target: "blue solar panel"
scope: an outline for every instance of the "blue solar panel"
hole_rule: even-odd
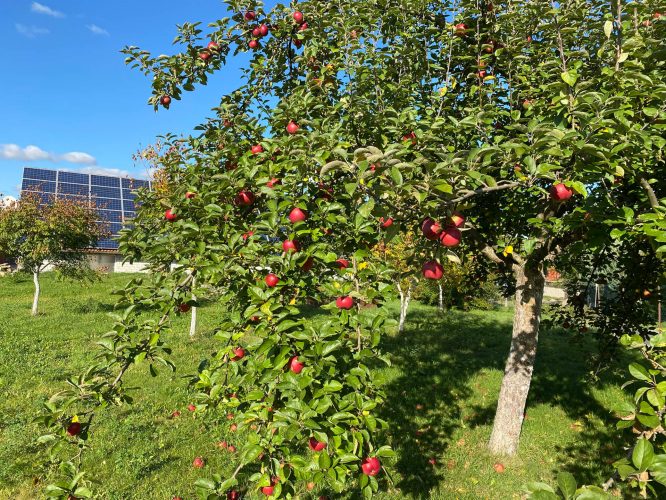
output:
[[[114,187],[119,188],[121,184],[118,177],[113,177],[95,175],[91,175],[91,183],[93,186]]]
[[[131,211],[131,212],[135,211],[135,204],[133,201],[125,200],[123,202],[123,207],[125,211]]]
[[[122,194],[123,199],[130,200],[134,200],[137,196],[135,192],[128,190],[124,190],[123,189]]]
[[[31,179],[51,181],[56,181],[56,171],[51,170],[37,169],[26,167],[24,170],[24,178]]]
[[[95,201],[96,206],[104,210],[111,210],[118,211],[122,210],[121,200],[116,199],[96,198]]]
[[[89,186],[80,184],[73,184],[58,182],[58,194],[73,194],[87,197],[89,194]]]
[[[97,248],[104,249],[108,249],[113,250],[118,249],[118,244],[116,241],[109,239],[100,239],[97,244]]]
[[[120,199],[121,192],[119,187],[114,188],[110,187],[92,186],[91,189],[91,195],[105,198],[109,198]]]
[[[124,212],[124,216],[126,220],[131,219],[133,219],[136,215],[136,213],[134,212]]]
[[[42,180],[23,179],[22,186],[22,190],[43,192],[52,193],[56,193],[56,183]]]
[[[59,171],[58,176],[58,183],[69,183],[82,184],[89,185],[90,176],[87,174],[74,173],[72,172]]]
[[[117,211],[103,210],[99,210],[100,220],[108,222],[122,222],[122,212]]]
[[[123,178],[122,181],[122,185],[123,189],[127,189],[134,190],[141,188],[149,188],[149,182],[144,180],[133,179]]]
[[[114,235],[117,235],[124,225],[120,223],[109,223],[108,225],[107,223],[107,228],[110,233]]]
[[[69,200],[77,202],[84,202],[88,201],[88,197],[86,196],[81,196],[73,194],[64,194],[58,193],[57,197],[60,199]]]

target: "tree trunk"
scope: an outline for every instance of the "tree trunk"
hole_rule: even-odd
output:
[[[399,333],[403,333],[407,313],[410,300],[411,300],[411,286],[408,287],[406,293],[399,284],[398,288],[400,295],[400,310],[399,329]]]
[[[444,310],[443,297],[443,287],[441,283],[438,283],[439,296],[438,297],[438,307],[439,311],[443,311]]]
[[[516,281],[515,308],[511,346],[503,378],[492,432],[489,444],[490,452],[497,454],[512,455],[517,452],[522,424],[537,350],[538,334],[545,281],[541,268],[523,267],[515,266]]]
[[[190,338],[194,337],[196,332],[197,314],[197,307],[193,306],[191,310],[191,320],[189,334]],[[192,278],[192,289],[194,289],[196,282],[196,278]],[[197,300],[194,294],[192,296],[193,300]]]
[[[38,314],[38,304],[40,292],[39,273],[37,270],[33,274],[34,289],[35,287],[33,302],[32,311],[32,315],[35,316]]]

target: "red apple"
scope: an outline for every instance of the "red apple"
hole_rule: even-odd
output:
[[[362,470],[365,475],[372,476],[376,476],[380,472],[381,468],[381,463],[377,457],[369,457],[364,459],[361,466]]]
[[[245,357],[245,352],[243,348],[242,347],[238,347],[233,350],[234,357],[230,357],[232,361],[236,361],[240,360]]]
[[[272,288],[276,286],[279,282],[279,277],[273,273],[269,274],[265,277],[265,282],[268,287]]]
[[[493,467],[496,472],[499,473],[503,473],[505,470],[505,466],[501,463],[495,463]]]
[[[339,258],[341,259],[337,259],[335,262],[340,269],[344,269],[348,268],[350,264],[348,260],[343,258]]]
[[[314,260],[312,257],[308,257],[308,258],[304,263],[302,266],[302,270],[306,271],[306,272],[311,270],[314,264]]]
[[[182,498],[178,496],[176,496],[171,499],[173,500],[182,500]]]
[[[314,437],[310,437],[309,442],[308,444],[310,449],[313,451],[318,452],[326,448],[327,444],[328,443],[317,441]]]
[[[230,453],[235,453],[236,451],[236,447],[233,445],[229,445],[227,449]]]
[[[188,410],[192,412],[196,411],[196,406],[194,404],[190,403],[187,408]]]
[[[178,308],[181,313],[186,313],[190,311],[191,307],[191,306],[185,303],[180,303],[182,304],[179,304]]]
[[[266,496],[270,496],[272,495],[274,491],[274,487],[279,481],[279,477],[275,476],[271,478],[271,485],[269,486],[265,486],[261,488],[262,493]]]
[[[416,135],[413,130],[407,134],[403,135],[402,140],[405,141],[410,141],[411,139],[412,144],[416,144]]]
[[[382,228],[387,228],[393,225],[394,220],[391,218],[384,219],[384,217],[380,217],[379,221],[381,225]]]
[[[260,34],[261,36],[265,36],[268,35],[269,31],[269,27],[265,24],[261,24],[259,27]]]
[[[259,43],[256,39],[252,39],[248,44],[248,47],[251,49],[255,49],[259,47]]]
[[[307,213],[305,212],[301,209],[297,207],[295,207],[290,212],[288,217],[292,224],[296,224],[296,223],[305,221],[307,218]]]
[[[572,190],[562,183],[557,183],[552,186],[550,190],[550,194],[552,199],[556,201],[565,201],[571,198],[573,194],[573,190]]]
[[[78,422],[74,422],[70,423],[66,430],[67,434],[71,436],[77,436],[81,431],[82,427],[80,423]]]
[[[173,213],[171,209],[167,209],[165,212],[165,217],[167,221],[172,222],[176,221],[178,217],[175,213]]]
[[[200,457],[196,457],[193,461],[192,465],[196,468],[203,468],[205,464],[204,460]]]
[[[451,223],[456,227],[460,227],[464,224],[465,220],[464,216],[457,212],[454,212],[450,218]]]
[[[466,24],[463,23],[459,23],[455,25],[455,35],[461,37],[465,36],[466,32],[468,28]]]
[[[259,316],[253,315],[254,316],[250,317],[250,321],[255,323],[259,321],[260,320]]]
[[[249,231],[245,233],[243,233],[242,238],[245,241],[252,236],[253,236],[254,232],[253,231]]]
[[[653,15],[654,20],[655,19],[659,19],[664,15],[659,12],[655,12]]]
[[[454,227],[446,227],[442,232],[440,236],[440,240],[441,244],[447,247],[454,247],[460,244],[461,238],[461,232],[458,228]]]
[[[240,500],[240,494],[238,491],[234,490],[233,490],[227,493],[227,500]]]
[[[280,183],[280,180],[277,178],[272,178],[271,180],[267,182],[267,187],[272,188],[270,189],[274,188],[274,186]]]
[[[172,412],[171,417],[172,418],[177,418],[181,416],[181,412],[177,410],[176,410]]]
[[[261,35],[260,27],[256,26],[252,31],[252,36],[256,38],[259,38]]]
[[[264,150],[261,144],[256,144],[251,147],[251,153],[254,155],[262,153]]]
[[[255,196],[252,192],[245,190],[241,190],[238,194],[235,199],[235,204],[241,206],[249,206],[253,204],[255,200]]]
[[[291,121],[290,121],[287,126],[286,129],[289,134],[293,134],[292,135],[297,133],[299,129],[299,127],[295,122]]]
[[[283,251],[287,253],[294,252],[298,252],[300,248],[298,242],[295,240],[285,240],[282,245]]]
[[[160,102],[164,107],[168,107],[170,104],[172,100],[170,96],[166,95],[165,95],[160,98]]]
[[[256,15],[254,11],[247,11],[244,16],[247,21],[251,21],[255,19],[256,17]]]
[[[303,13],[299,11],[295,11],[293,14],[293,18],[295,22],[299,24],[303,23],[304,17]]]
[[[351,309],[353,307],[354,301],[352,297],[348,296],[341,296],[343,297],[338,297],[336,300],[336,307],[340,309],[344,309],[347,310]]]
[[[300,48],[302,45],[302,41],[299,39],[297,38],[292,39],[292,41],[293,45],[297,48]]]
[[[230,431],[235,432],[236,432],[238,428],[237,423],[236,425],[235,423],[230,425]]]
[[[422,272],[423,276],[427,279],[438,280],[442,278],[443,274],[443,266],[439,262],[435,261],[428,261],[423,264],[422,268]]]
[[[312,491],[315,487],[316,486],[314,482],[308,482],[306,486],[308,490],[308,491]]]
[[[428,217],[423,221],[422,226],[422,231],[425,237],[430,240],[436,240],[439,236],[442,231],[442,229],[438,222]]]
[[[199,54],[199,58],[203,60],[205,62],[209,60],[211,56],[212,55],[208,52],[200,52]]]
[[[309,23],[305,22],[301,24],[299,28],[299,31],[304,31],[308,28],[308,24]]]
[[[295,356],[291,358],[290,365],[290,369],[293,373],[298,374],[300,374],[305,365],[301,362],[299,362],[298,357],[299,356]]]
[[[196,197],[196,193],[188,191],[187,193],[186,191],[185,198],[188,199],[192,199]]]
[[[220,47],[218,43],[214,41],[210,41],[207,46],[207,48],[211,51],[215,51],[219,50]]]

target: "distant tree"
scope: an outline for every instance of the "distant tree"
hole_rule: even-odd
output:
[[[32,310],[33,315],[37,315],[40,290],[39,276],[49,264],[66,275],[77,276],[87,265],[85,250],[94,246],[99,238],[105,235],[105,229],[96,222],[98,216],[89,202],[85,203],[59,199],[45,205],[37,195],[23,195],[20,200],[10,203],[0,211],[0,253],[11,260],[16,260],[23,270],[32,274],[35,288]]]

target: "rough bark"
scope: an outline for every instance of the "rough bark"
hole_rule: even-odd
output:
[[[411,300],[411,286],[409,286],[405,292],[400,284],[398,288],[400,295],[400,309],[399,330],[398,328],[399,333],[403,333],[407,313],[410,300]]]
[[[34,294],[32,309],[32,315],[35,316],[38,314],[38,304],[40,292],[39,272],[35,271],[33,274],[33,280],[35,289]]]
[[[490,451],[496,454],[512,455],[517,452],[522,424],[537,351],[538,335],[545,279],[540,265],[536,267],[528,265],[514,266],[516,279],[515,310],[511,345],[502,383],[492,432],[489,444]]]
[[[197,307],[193,306],[191,310],[191,320],[189,334],[190,338],[194,337],[196,332],[197,314]],[[196,283],[196,278],[192,278],[192,287],[193,289]],[[193,300],[196,300],[196,295],[195,297],[193,293]]]

